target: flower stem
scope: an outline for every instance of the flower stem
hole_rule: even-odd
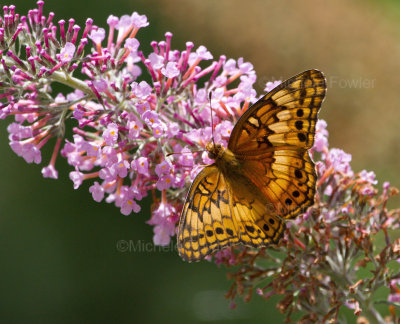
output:
[[[59,82],[70,87],[74,89],[78,89],[85,93],[86,94],[93,96],[93,93],[89,86],[83,81],[79,79],[72,77],[68,74],[63,72],[56,71],[52,73],[51,78],[55,81]]]
[[[382,317],[379,313],[372,305],[371,301],[364,296],[360,291],[357,291],[355,298],[359,303],[362,310],[362,314],[368,319],[370,324],[384,324],[386,323]]]

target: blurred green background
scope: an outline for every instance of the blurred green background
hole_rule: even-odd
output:
[[[239,301],[236,310],[230,310],[224,295],[231,285],[226,279],[226,270],[206,261],[194,264],[183,263],[172,248],[166,251],[119,252],[116,246],[119,240],[152,243],[152,227],[144,223],[150,216],[149,207],[144,207],[140,215],[122,216],[114,206],[93,201],[86,185],[75,191],[68,177],[69,168],[63,159],[58,158],[59,181],[43,179],[40,172],[42,166],[28,165],[9,149],[6,128],[9,120],[0,123],[1,178],[0,183],[0,256],[3,261],[0,270],[0,321],[6,323],[129,323],[133,322],[144,323],[245,323],[282,322],[283,317],[276,311],[274,299],[266,303],[256,295],[248,305]],[[138,37],[146,52],[150,40],[161,40],[166,30],[174,33],[173,48],[183,49],[186,41],[193,41],[196,46],[205,45],[217,58],[221,53],[233,58],[243,57],[254,64],[258,77],[257,90],[261,94],[266,81],[287,78],[309,68],[317,68],[325,72],[328,82],[328,93],[320,117],[327,120],[331,146],[341,148],[353,155],[353,170],[374,170],[380,183],[388,179],[393,185],[400,186],[400,137],[399,133],[400,109],[398,102],[400,83],[400,1],[374,1],[316,0],[302,1],[176,0],[46,1],[45,12],[55,11],[55,21],[72,17],[81,25],[90,16],[98,26],[106,27],[106,19],[111,14],[119,16],[137,11],[149,18],[150,26],[140,31]],[[24,14],[36,5],[34,1],[20,0],[14,2],[2,1],[2,5],[14,3],[19,13]],[[399,205],[398,197],[391,203],[392,208]],[[50,157],[48,150],[43,160],[47,162]]]

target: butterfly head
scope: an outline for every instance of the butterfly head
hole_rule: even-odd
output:
[[[206,145],[206,149],[208,152],[208,157],[215,160],[221,157],[222,156],[225,149],[224,148],[221,144],[217,143],[215,144],[212,142],[211,142]]]

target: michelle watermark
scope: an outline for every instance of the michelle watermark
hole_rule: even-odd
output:
[[[136,240],[127,240],[121,239],[116,242],[116,251],[123,253],[153,253],[166,252],[177,251],[176,243],[171,241],[170,244],[164,246],[154,245],[152,241]]]

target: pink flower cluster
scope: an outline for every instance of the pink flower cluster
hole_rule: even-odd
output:
[[[256,91],[252,88],[257,78],[252,65],[240,59],[236,61],[222,56],[215,60],[209,51],[203,46],[195,48],[193,43],[187,41],[185,50],[172,49],[172,33],[165,33],[165,40],[151,42],[152,52],[145,55],[140,49],[140,42],[137,36],[139,30],[148,25],[147,18],[136,13],[120,17],[110,16],[107,21],[108,31],[93,24],[93,19],[88,19],[82,31],[73,19],[54,21],[55,13],[43,14],[44,1],[37,1],[38,8],[29,11],[25,17],[15,12],[15,6],[3,6],[4,15],[0,19],[0,58],[2,69],[0,77],[0,118],[14,115],[15,121],[8,126],[11,149],[29,163],[42,163],[41,149],[45,144],[54,145],[53,154],[47,166],[42,169],[43,177],[57,178],[56,159],[60,153],[73,168],[69,176],[76,190],[85,180],[94,179],[90,190],[94,200],[114,203],[124,215],[139,212],[141,199],[151,192],[155,198],[152,216],[148,223],[154,226],[154,243],[161,245],[169,245],[190,182],[199,170],[199,165],[211,162],[204,152],[204,147],[211,139],[211,112],[208,94],[212,92],[213,121],[215,141],[226,144],[235,121],[243,109],[256,100]],[[66,139],[64,134],[68,118],[76,120],[72,139]],[[69,94],[53,93],[51,84],[62,83],[71,89]],[[85,78],[74,76],[78,69]]]

